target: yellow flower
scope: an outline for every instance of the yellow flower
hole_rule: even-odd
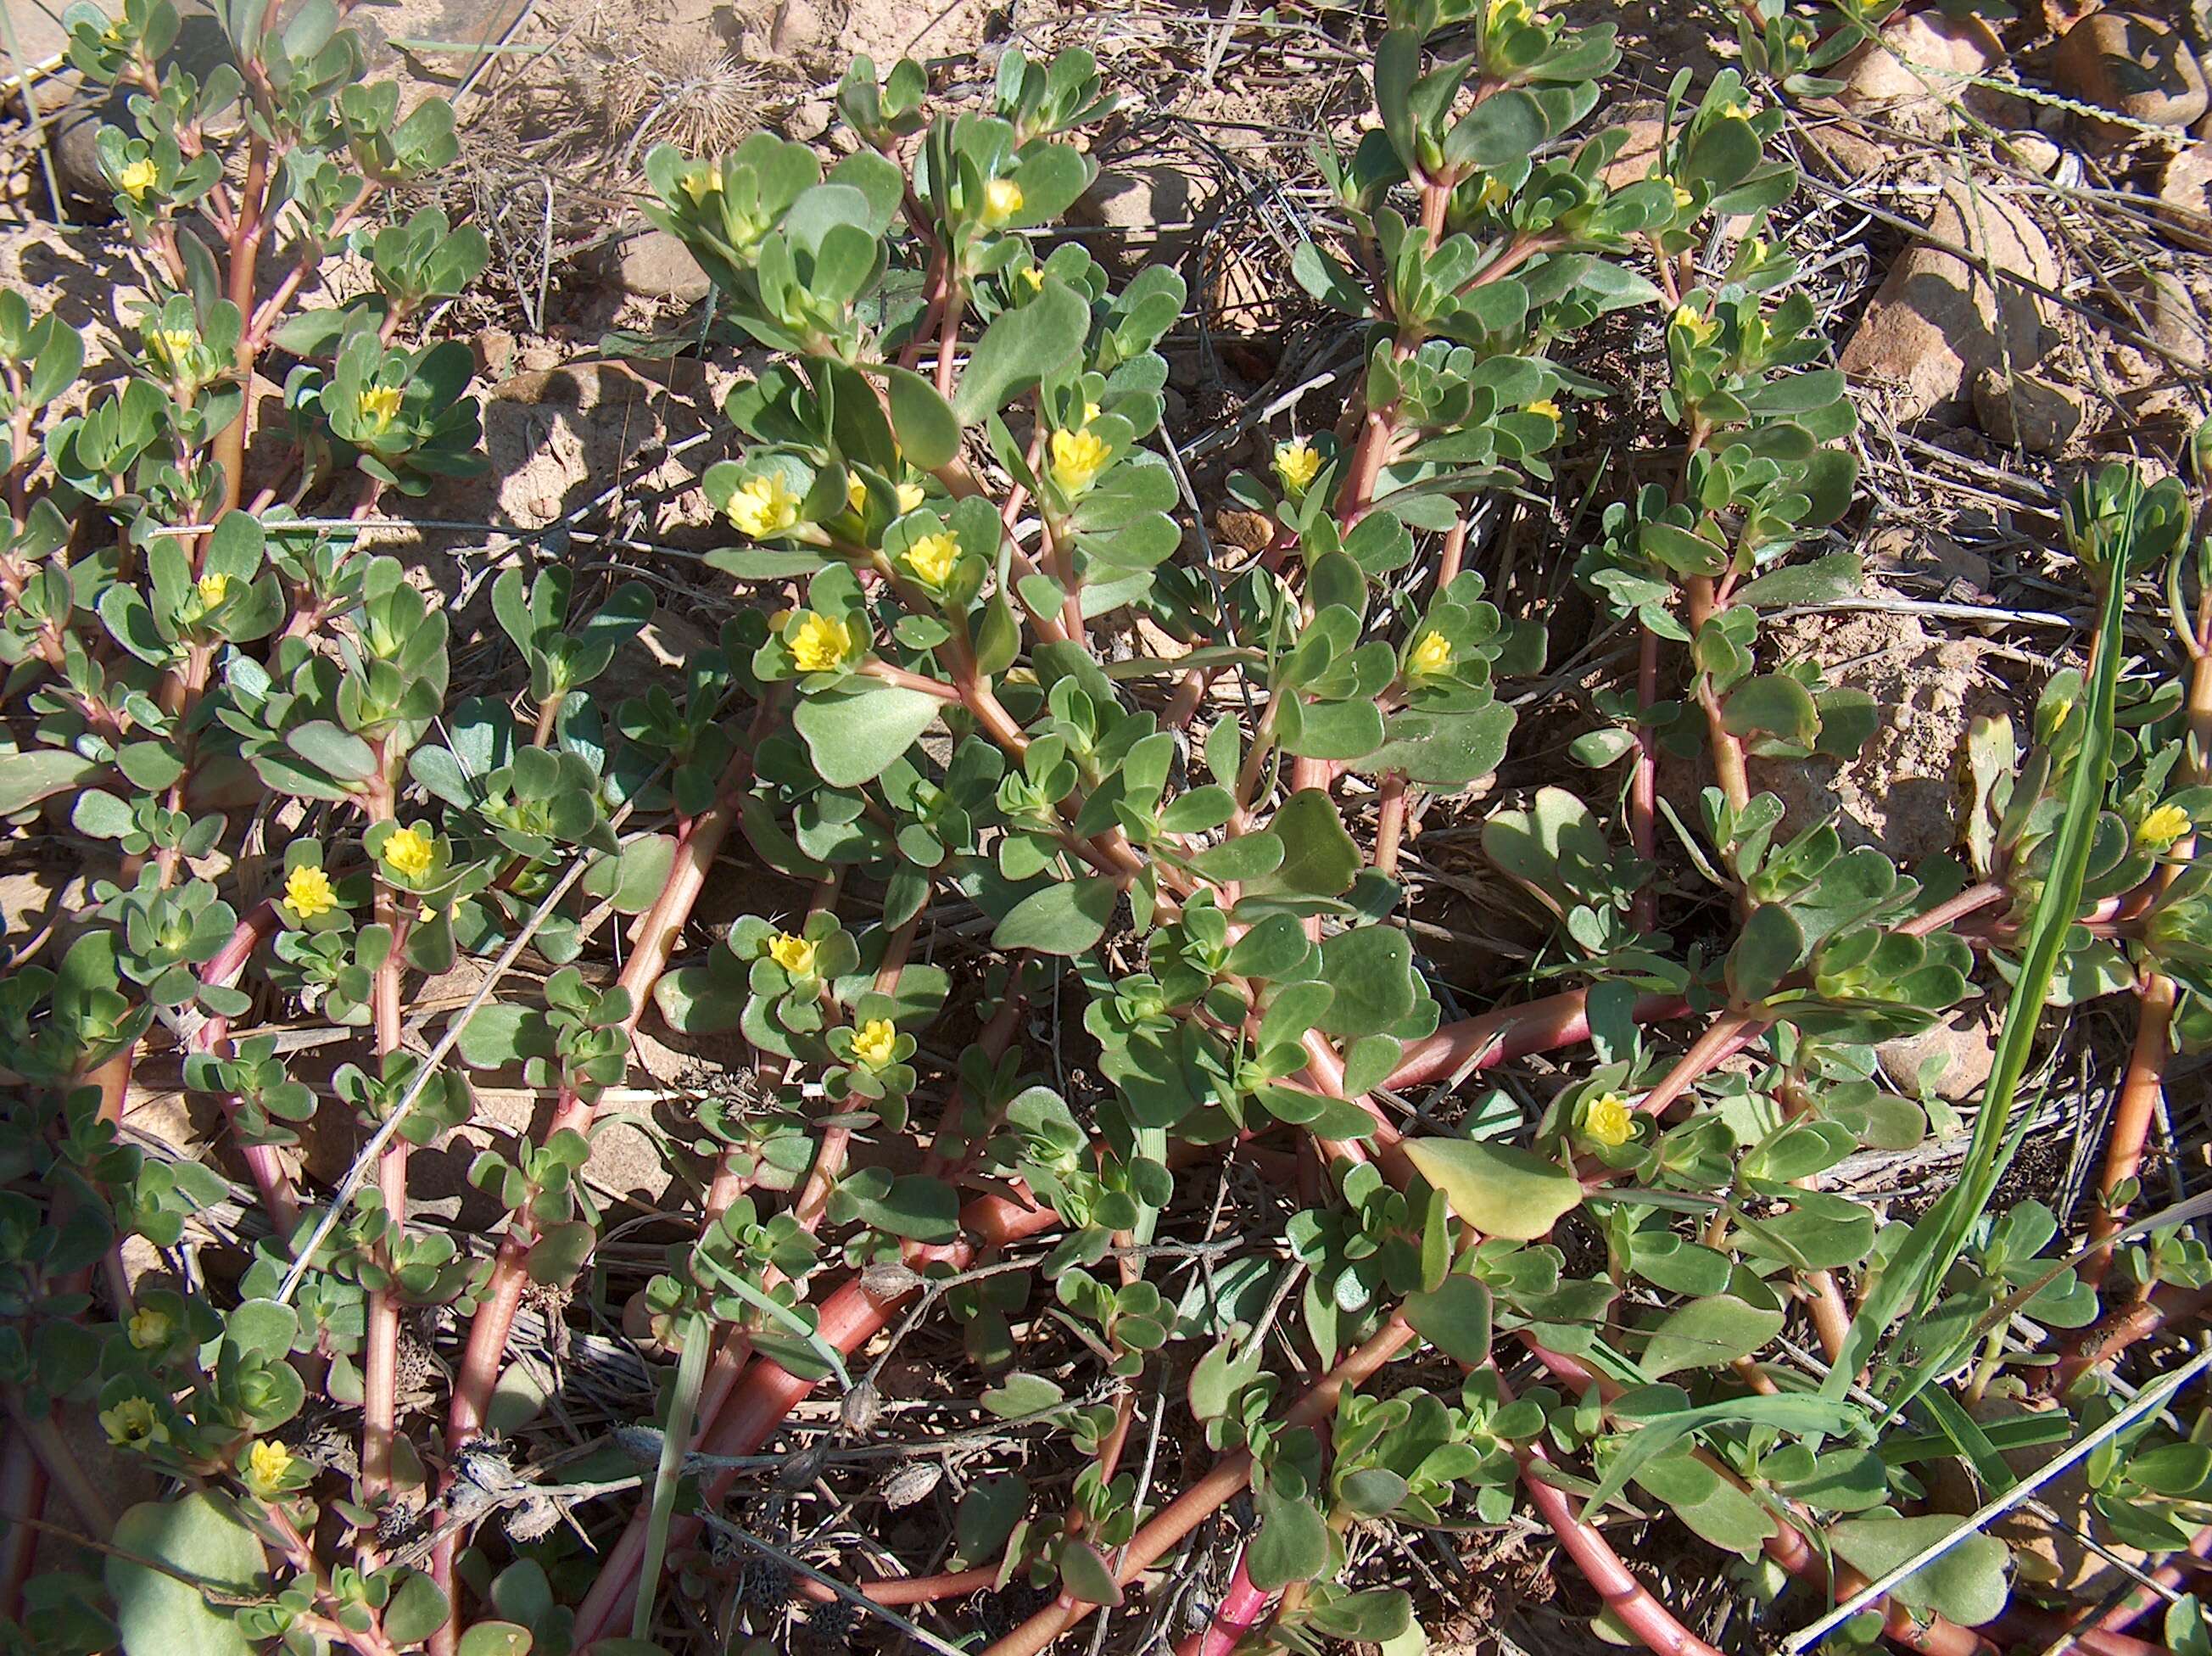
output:
[[[1692,345],[1701,345],[1711,340],[1718,332],[1719,324],[1686,302],[1679,307],[1671,318],[1670,326],[1685,333]]]
[[[723,186],[719,166],[709,164],[685,174],[681,180],[681,187],[695,206],[700,204],[708,194],[720,194]]]
[[[285,898],[302,920],[311,919],[335,909],[337,905],[333,887],[324,870],[315,865],[303,864],[291,870],[285,883]]]
[[[226,601],[231,584],[230,576],[220,572],[212,572],[200,577],[197,583],[197,593],[204,609],[211,611]]]
[[[987,226],[996,228],[1007,222],[1023,209],[1024,199],[1021,188],[1012,179],[998,179],[989,181],[985,189],[982,221]]]
[[[902,515],[917,509],[926,498],[926,490],[921,483],[899,483],[895,486],[897,510]]]
[[[1741,103],[1732,100],[1720,106],[1716,113],[1718,118],[1733,118],[1747,120],[1749,117],[1747,111]]]
[[[796,523],[800,498],[788,485],[780,472],[768,472],[748,478],[733,492],[726,511],[732,525],[743,533],[757,539],[781,533]]]
[[[1087,490],[1112,459],[1109,445],[1086,427],[1078,430],[1057,430],[1051,437],[1052,473],[1062,490],[1072,496]]]
[[[2138,843],[2154,850],[2163,851],[2191,831],[2192,821],[2189,813],[2177,804],[2161,804],[2148,814],[2138,829],[2136,837]]]
[[[250,1447],[246,1470],[248,1484],[261,1495],[273,1492],[287,1475],[293,1463],[293,1458],[283,1444],[270,1440],[258,1440]]]
[[[161,1423],[152,1401],[141,1396],[122,1398],[113,1408],[100,1412],[98,1418],[112,1445],[125,1446],[167,1441],[168,1432]]]
[[[908,547],[902,557],[907,568],[919,579],[931,587],[942,588],[957,566],[960,546],[950,533],[939,533],[922,536]]]
[[[1023,268],[1018,273],[1020,277],[1028,285],[1032,292],[1040,292],[1044,283],[1045,275],[1041,266],[1030,265]]]
[[[805,673],[832,671],[843,662],[853,643],[847,625],[834,618],[814,612],[798,612],[784,633],[785,642],[797,668]]]
[[[412,826],[404,826],[398,829],[385,839],[380,857],[393,872],[407,878],[418,878],[428,872],[432,864],[434,846],[431,838]]]
[[[1694,198],[1692,192],[1688,189],[1677,184],[1673,186],[1674,204],[1678,210],[1690,207]]]
[[[852,1045],[854,1057],[872,1069],[879,1069],[891,1062],[896,1050],[896,1032],[894,1025],[887,1020],[870,1020],[853,1037]]]
[[[1521,24],[1532,21],[1533,12],[1527,0],[1490,0],[1487,15],[1487,27],[1493,31],[1506,24]]]
[[[1477,206],[1483,211],[1496,212],[1505,207],[1511,200],[1511,192],[1503,180],[1495,177],[1487,177],[1483,181],[1477,193]]]
[[[1273,468],[1287,494],[1295,499],[1303,496],[1322,468],[1322,458],[1307,438],[1300,437],[1276,446],[1272,461]]]
[[[1455,661],[1455,654],[1448,640],[1438,631],[1431,630],[1423,636],[1409,654],[1407,666],[1411,673],[1420,675],[1441,674],[1450,670]]]
[[[149,337],[149,344],[156,355],[173,367],[181,363],[197,342],[197,336],[191,329],[156,329]]]
[[[769,944],[768,952],[771,959],[793,977],[804,977],[813,972],[817,950],[815,944],[797,935],[780,932]]]
[[[865,509],[867,497],[867,490],[864,480],[856,474],[848,475],[848,497],[849,508],[855,514],[862,513]]]
[[[1561,411],[1556,401],[1549,398],[1535,399],[1527,405],[1524,412],[1540,416],[1556,423],[1561,423],[1563,417]]]
[[[357,397],[357,409],[361,418],[380,431],[389,428],[400,406],[403,398],[402,388],[396,387],[374,387],[362,389]]]
[[[1581,1132],[1590,1142],[1615,1149],[1629,1142],[1636,1133],[1636,1112],[1618,1093],[1608,1092],[1583,1104],[1581,1110]]]
[[[142,198],[157,185],[158,180],[157,169],[150,160],[143,158],[126,164],[121,170],[118,181],[120,188],[135,198]]]
[[[150,1350],[167,1344],[173,1330],[173,1320],[164,1312],[147,1306],[137,1310],[128,1321],[127,1334],[131,1344],[138,1350]]]

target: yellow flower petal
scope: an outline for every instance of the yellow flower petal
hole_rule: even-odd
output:
[[[1449,642],[1440,632],[1431,630],[1425,633],[1410,652],[1407,661],[1408,672],[1419,675],[1435,675],[1449,672],[1455,662],[1455,654]]]
[[[734,527],[756,540],[780,534],[797,522],[800,496],[790,488],[781,472],[767,472],[747,478],[733,492],[726,511]]]
[[[2192,819],[2189,813],[2177,804],[2161,804],[2148,814],[2138,829],[2136,837],[2138,843],[2153,849],[2163,851],[2191,831]]]
[[[361,391],[357,399],[357,408],[362,419],[379,431],[388,429],[402,404],[403,392],[398,387],[370,387]]]
[[[407,878],[418,878],[428,872],[433,861],[434,846],[432,839],[414,827],[407,826],[397,830],[385,839],[380,857],[393,872]]]
[[[1005,224],[1020,212],[1024,204],[1024,193],[1012,179],[997,179],[990,181],[986,186],[982,220],[987,226],[995,228]]]
[[[126,164],[117,176],[119,187],[135,198],[141,198],[158,184],[158,171],[150,159],[141,159]]]
[[[285,899],[302,920],[311,919],[333,910],[337,906],[334,888],[322,868],[304,863],[290,871],[285,884]]]
[[[1322,468],[1322,458],[1307,438],[1300,437],[1276,446],[1272,465],[1286,493],[1294,499],[1303,496]]]
[[[258,1440],[252,1446],[248,1454],[247,1474],[249,1482],[258,1493],[267,1494],[274,1491],[290,1470],[294,1458],[282,1443],[265,1439]]]
[[[1618,1093],[1609,1092],[1584,1103],[1581,1110],[1581,1130],[1584,1137],[1595,1144],[1616,1148],[1628,1142],[1636,1134],[1637,1113]]]
[[[798,669],[805,673],[829,672],[841,666],[853,645],[850,632],[844,624],[834,618],[812,612],[799,612],[784,634],[786,644]]]
[[[1054,479],[1066,494],[1075,495],[1087,490],[1111,461],[1110,446],[1086,427],[1078,430],[1057,430],[1051,437],[1052,470]]]
[[[919,579],[931,587],[942,588],[957,568],[959,557],[959,545],[950,533],[938,533],[920,537],[903,552],[902,559],[908,569]]]
[[[886,1020],[870,1020],[852,1037],[854,1057],[871,1069],[879,1069],[892,1062],[896,1049],[896,1032],[893,1024]]]
[[[815,944],[797,935],[781,932],[770,941],[768,948],[769,956],[794,978],[813,972],[817,952]]]
[[[173,1330],[173,1320],[164,1312],[146,1306],[134,1312],[127,1325],[127,1336],[133,1348],[141,1350],[155,1349],[167,1343]]]

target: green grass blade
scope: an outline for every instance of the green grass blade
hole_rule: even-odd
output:
[[[665,1558],[669,1531],[699,1393],[702,1385],[713,1340],[711,1326],[705,1317],[695,1314],[686,1320],[676,1379],[668,1408],[649,1513],[646,1547],[633,1613],[631,1638],[642,1641],[649,1638],[657,1587]]]
[[[696,1258],[720,1285],[762,1312],[802,1339],[837,1377],[842,1388],[852,1390],[852,1379],[836,1348],[796,1313],[702,1252]]]
[[[2085,697],[2079,711],[2086,722],[2049,873],[2030,921],[2020,971],[2008,1001],[1991,1071],[1960,1178],[1918,1221],[1898,1256],[1883,1269],[1854,1320],[1824,1387],[1826,1395],[1840,1398],[1867,1364],[1888,1326],[1911,1306],[1925,1310],[1994,1191],[2018,1136],[2011,1132],[2014,1106],[2052,978],[2080,906],[2096,821],[2104,802],[2113,734],[2127,581],[2133,539],[2132,514],[2109,553],[2109,570]],[[1889,1403],[1893,1410],[1923,1389],[1954,1354],[1948,1351],[1923,1355]]]

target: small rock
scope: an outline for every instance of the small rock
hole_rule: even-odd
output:
[[[1869,180],[1876,171],[1896,158],[1893,151],[1843,125],[1808,127],[1807,135],[1811,144],[1823,154],[1838,179],[1857,184]]]
[[[1650,174],[1664,134],[1664,122],[1655,113],[1632,113],[1615,123],[1626,129],[1627,137],[1613,158],[1601,167],[1598,177],[1608,190],[1618,191],[1644,180]],[[1646,101],[1634,107],[1640,110],[1649,110],[1654,107]]]
[[[828,100],[814,99],[801,103],[795,107],[784,124],[785,136],[796,142],[811,143],[822,137],[831,127],[835,115],[834,107]]]
[[[667,230],[655,228],[623,245],[617,274],[623,289],[635,296],[685,304],[694,303],[707,297],[712,286],[702,269],[678,238]]]
[[[2082,100],[2154,125],[2184,129],[2207,113],[2208,96],[2204,73],[2184,40],[2167,25],[2139,14],[2108,9],[2085,17],[2065,33],[2052,50],[2049,71],[2057,88]],[[2085,134],[2105,147],[2118,147],[2136,137],[2136,129],[2109,122],[2086,120]]]
[[[114,192],[100,166],[95,140],[101,125],[117,120],[119,113],[109,100],[82,95],[52,114],[46,127],[46,148],[54,174],[75,222],[105,222],[115,217]]]
[[[2165,165],[2159,180],[2160,217],[2174,240],[2182,246],[2212,253],[2212,140],[2201,139],[2174,154]]]
[[[1985,73],[2005,58],[2004,46],[1987,24],[1970,15],[1954,18],[1930,11],[1895,14],[1881,27],[1878,36],[1839,64],[1836,72],[1846,82],[1837,100],[1844,109],[1855,112],[1881,108],[1893,123],[1921,131],[1942,125],[1946,108],[1963,97],[1970,77]]]
[[[1210,189],[1203,175],[1175,165],[1163,163],[1133,167],[1103,169],[1069,215],[1074,222],[1118,234],[1086,241],[1095,254],[1115,254],[1133,264],[1178,261],[1194,242],[1194,219]]]
[[[770,33],[771,45],[778,53],[792,57],[821,47],[831,40],[836,31],[811,0],[783,0],[775,11]]]
[[[1938,1097],[1953,1102],[1973,1097],[1985,1083],[1993,1068],[1996,1026],[1985,1004],[1970,1003],[1923,1032],[1881,1044],[1875,1049],[1879,1063],[1893,1085],[1909,1096],[1917,1095],[1923,1070],[1929,1073],[1930,1090]]]
[[[485,378],[495,381],[505,377],[515,357],[518,343],[513,332],[505,329],[491,327],[479,331],[473,343],[478,370]]]
[[[2212,300],[2212,281],[2199,276],[2193,283],[2179,275],[2148,270],[2133,286],[2137,305],[2143,314],[2150,338],[2182,362],[2201,370],[2212,366],[2212,338],[2208,338],[2208,320],[2212,315],[2205,302]]]
[[[2054,456],[2061,453],[2080,427],[2084,415],[2081,394],[2076,388],[2021,372],[2008,377],[2000,367],[1984,368],[1972,382],[1972,400],[1981,429],[1997,441],[2039,455]]]
[[[1853,379],[1889,389],[1888,413],[1899,421],[1912,421],[1965,396],[1974,374],[2004,360],[2038,362],[2051,344],[2041,301],[2025,289],[2007,281],[1993,288],[1977,267],[1936,247],[1917,246],[1906,249],[1881,285],[1838,361]],[[2052,289],[2062,280],[2057,261],[2043,232],[2016,204],[1953,178],[1945,183],[1928,225],[1930,235],[1985,257],[1996,271],[2017,273]]]
[[[2003,141],[2016,165],[2046,177],[2053,176],[2059,168],[2066,153],[2054,139],[2032,130],[2023,130],[2005,134]]]

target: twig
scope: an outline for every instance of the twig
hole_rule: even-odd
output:
[[[1979,1531],[2136,1421],[2158,1411],[2192,1379],[2212,1365],[2212,1349],[2200,1353],[2178,1371],[2148,1389],[2130,1405],[2019,1483],[1978,1508],[1948,1533],[1873,1581],[1813,1623],[1794,1634],[1783,1647],[1788,1656],[1798,1656],[1913,1574],[1941,1556],[1970,1534]]]

